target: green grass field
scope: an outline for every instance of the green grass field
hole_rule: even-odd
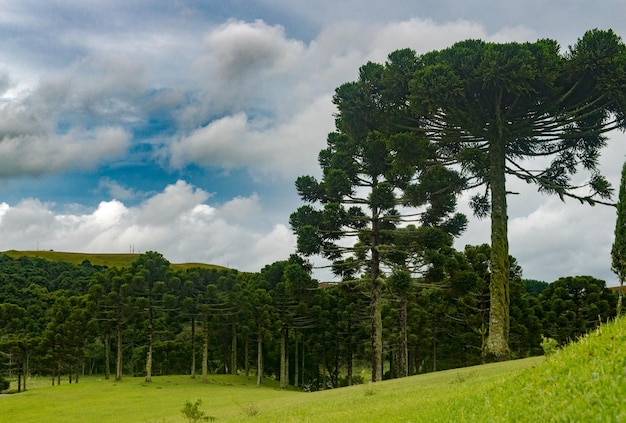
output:
[[[27,392],[0,397],[0,421],[5,422],[43,422],[48,423],[71,422],[150,422],[173,423],[186,421],[181,412],[185,401],[203,400],[201,410],[219,422],[253,421],[258,422],[588,422],[626,422],[626,409],[623,405],[626,394],[626,319],[606,325],[570,346],[546,358],[538,357],[432,373],[401,379],[312,393],[278,389],[276,381],[267,380],[265,386],[256,389],[254,377],[215,375],[206,383],[184,376],[155,377],[153,383],[145,383],[142,378],[126,378],[119,382],[84,377],[77,385],[64,382],[61,386],[50,386],[47,379],[28,380],[31,387]]]
[[[22,256],[40,258],[51,261],[59,261],[66,262],[77,265],[82,263],[84,260],[88,260],[94,265],[123,268],[124,267],[130,267],[132,262],[138,258],[139,254],[122,253],[118,254],[110,253],[112,254],[102,253],[98,254],[48,251],[39,250],[33,251],[22,251],[10,250],[1,253],[13,258],[18,258]],[[172,263],[171,265],[174,270],[183,270],[194,267],[221,269],[227,269],[224,267],[210,264],[196,263],[184,263],[176,264]]]

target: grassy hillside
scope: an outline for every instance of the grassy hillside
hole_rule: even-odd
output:
[[[181,423],[186,421],[181,412],[185,401],[203,400],[201,409],[218,422],[440,422],[626,422],[626,409],[623,405],[626,392],[626,319],[608,324],[573,345],[546,358],[540,357],[439,372],[378,383],[312,393],[278,389],[276,382],[268,381],[265,387],[255,388],[253,377],[221,375],[212,377],[208,384],[185,376],[156,377],[152,383],[146,383],[140,378],[127,378],[119,382],[90,378],[81,379],[80,384],[34,387],[38,384],[49,384],[48,380],[29,381],[33,389],[21,394],[0,397],[0,421],[61,423],[78,421],[85,423],[109,421],[126,422]]]
[[[122,268],[123,267],[130,267],[131,263],[136,260],[139,254],[107,254],[105,253],[99,254],[64,252],[50,251],[22,251],[10,250],[2,253],[14,258],[18,258],[23,256],[40,258],[52,261],[59,261],[68,262],[74,264],[80,264],[85,260],[89,260],[92,264],[97,265]],[[172,263],[172,269],[182,270],[193,267],[199,267],[219,269],[225,269],[225,267],[215,265],[199,263],[184,263],[176,264]]]
[[[79,384],[69,384],[64,380],[61,386],[51,387],[48,378],[31,381],[32,388],[25,393],[0,397],[0,421],[10,421],[58,423],[67,422],[95,423],[104,421],[177,423],[186,421],[180,412],[185,401],[200,398],[204,402],[200,408],[219,422],[253,421],[257,422],[295,422],[412,421],[429,421],[447,402],[461,399],[474,391],[501,379],[512,372],[537,364],[542,358],[536,358],[450,371],[446,371],[371,385],[363,385],[312,393],[290,390],[279,390],[276,381],[266,380],[266,387],[255,388],[255,377],[212,375],[209,384],[183,376],[154,377],[152,383],[145,383],[142,378],[125,378],[121,382],[107,381],[96,378],[82,378]]]

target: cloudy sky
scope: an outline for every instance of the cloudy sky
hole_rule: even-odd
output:
[[[554,38],[565,49],[590,28],[612,29],[626,38],[626,0],[562,0],[521,2],[445,0],[318,0],[314,2],[289,0],[231,1],[171,0],[0,0],[0,251],[46,249],[81,252],[131,252],[157,251],[173,262],[207,262],[253,272],[295,251],[295,239],[288,225],[288,215],[301,205],[293,185],[299,175],[319,173],[316,157],[333,125],[332,93],[339,84],[356,79],[359,66],[369,61],[383,62],[390,51],[410,46],[420,54],[470,37],[499,42]],[[537,194],[534,187],[510,183],[521,194],[510,198],[510,248],[529,278],[552,281],[561,276],[589,274],[616,284],[609,267],[616,212],[611,207],[589,207]],[[602,171],[617,188],[626,152],[626,135],[614,132],[602,158]],[[488,222],[471,219],[467,233],[457,241],[457,248],[489,241]]]

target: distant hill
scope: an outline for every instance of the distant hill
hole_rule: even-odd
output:
[[[64,252],[38,250],[34,251],[22,251],[11,250],[0,253],[13,258],[17,258],[25,256],[39,258],[51,261],[62,261],[78,265],[87,260],[94,265],[123,268],[124,267],[130,267],[132,263],[139,257],[139,254],[121,253],[123,254],[107,253],[86,253]],[[180,264],[171,263],[172,268],[176,270],[183,270],[194,267],[224,270],[228,268],[216,265],[200,263],[178,263]]]

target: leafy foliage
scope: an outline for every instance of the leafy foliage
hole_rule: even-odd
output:
[[[626,163],[623,164],[619,192],[619,199],[617,205],[617,216],[615,228],[615,236],[611,251],[612,264],[611,269],[618,277],[620,284],[619,297],[616,311],[618,316],[621,315],[623,296],[623,287],[626,276]]]
[[[192,403],[191,401],[187,400],[184,405],[183,409],[181,411],[183,415],[189,423],[196,423],[202,421],[214,421],[215,417],[211,416],[207,416],[205,412],[199,408],[202,403],[201,399],[196,399],[196,401]]]
[[[488,345],[491,353],[499,357],[508,357],[509,314],[507,201],[506,174],[537,186],[539,191],[557,195],[562,199],[569,197],[588,204],[607,203],[612,193],[612,187],[597,168],[599,151],[607,142],[605,134],[613,129],[625,127],[626,69],[626,46],[613,31],[592,30],[587,32],[564,56],[560,53],[558,44],[552,40],[539,40],[534,43],[491,43],[478,40],[467,40],[440,51],[435,51],[419,56],[403,50],[390,55],[389,68],[398,66],[391,58],[399,55],[403,56],[402,67],[413,69],[410,73],[394,72],[393,76],[406,78],[388,89],[381,90],[381,103],[398,110],[389,112],[404,127],[413,127],[416,133],[433,142],[444,163],[458,165],[470,188],[484,187],[484,191],[474,194],[470,202],[477,216],[491,218],[491,301]],[[588,172],[587,183],[576,184],[573,177],[581,168]],[[538,158],[549,158],[546,167],[535,169]],[[532,160],[533,167],[527,167],[525,160]]]

